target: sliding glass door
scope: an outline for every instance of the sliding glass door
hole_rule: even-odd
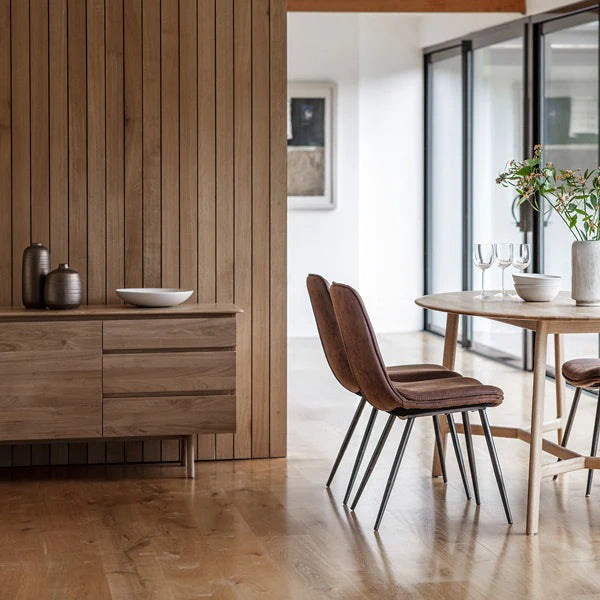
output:
[[[428,218],[431,233],[429,287],[430,294],[462,289],[462,231],[463,215],[462,174],[463,170],[462,151],[462,59],[459,47],[432,56],[428,68],[431,127],[430,131],[428,169],[430,174],[428,190],[429,201]],[[430,312],[428,326],[442,332],[445,325],[445,314]]]
[[[495,180],[499,171],[510,159],[523,157],[524,57],[524,41],[521,28],[521,35],[481,47],[475,47],[473,51],[473,90],[472,213],[473,243],[492,242],[512,242],[517,244],[525,241],[526,236],[521,225],[519,208],[515,204],[515,198],[511,191],[496,184]],[[523,330],[486,319],[474,318],[472,328],[472,342],[474,347],[505,359],[512,358],[522,362],[523,350]],[[499,289],[501,284],[500,269],[492,268],[486,274],[487,285],[493,289]],[[480,285],[480,271],[474,270],[473,280],[476,290]],[[506,269],[505,278],[507,287],[511,286],[511,269]]]
[[[562,169],[592,169],[598,167],[598,83],[598,39],[599,31],[596,10],[566,19],[558,19],[543,26],[543,53],[544,75],[543,81],[542,136],[545,161],[550,161]],[[546,273],[563,276],[563,289],[569,290],[571,283],[571,244],[575,238],[557,214],[548,211],[543,217],[543,268]],[[565,359],[598,355],[598,336],[594,334],[564,336]]]

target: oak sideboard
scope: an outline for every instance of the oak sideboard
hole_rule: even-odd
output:
[[[138,308],[121,305],[86,306],[66,311],[34,310],[17,307],[0,307],[0,443],[37,442],[158,437],[183,439],[183,457],[189,477],[194,477],[195,433],[233,433],[236,426],[236,314],[241,311],[231,304],[185,304],[171,308]]]

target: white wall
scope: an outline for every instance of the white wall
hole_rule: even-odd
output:
[[[357,287],[363,294],[377,331],[414,331],[421,327],[421,314],[412,301],[422,292],[422,53],[418,45],[418,16],[384,15],[289,13],[288,18],[288,77],[290,81],[334,81],[337,85],[336,163],[337,208],[331,211],[288,211],[288,336],[296,337],[317,335],[305,287],[305,276],[316,271],[331,280],[347,282]]]
[[[365,14],[360,17],[359,89],[360,255],[360,288],[376,329],[383,332],[419,330],[422,326],[422,312],[413,301],[423,293],[423,94],[422,53],[418,43],[418,16]]]
[[[358,197],[358,145],[358,14],[330,14],[288,13],[288,80],[293,81],[327,81],[337,83],[336,111],[337,117],[335,136],[337,158],[336,173],[337,208],[329,211],[288,211],[288,336],[299,337],[317,335],[305,285],[307,273],[319,273],[331,280],[343,281],[358,286],[359,282],[358,269],[358,220],[359,216]]]

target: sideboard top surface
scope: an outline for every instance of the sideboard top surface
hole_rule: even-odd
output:
[[[195,317],[223,315],[234,315],[243,311],[234,304],[222,303],[208,303],[200,304],[190,303],[168,308],[143,308],[126,305],[84,305],[76,309],[64,310],[34,309],[27,309],[21,306],[0,306],[0,322],[15,321],[78,320],[130,319],[147,318],[168,318]]]

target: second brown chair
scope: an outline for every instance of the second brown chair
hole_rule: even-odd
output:
[[[446,415],[452,437],[456,439],[453,413],[462,413],[470,459],[474,468],[474,460],[468,412],[477,410],[479,414],[508,523],[513,523],[500,466],[487,416],[486,408],[500,405],[503,400],[503,391],[496,387],[482,384],[474,378],[456,377],[414,382],[393,382],[387,372],[366,310],[358,293],[352,287],[333,283],[330,293],[349,364],[362,395],[372,406],[389,414],[388,421],[359,488],[355,505],[373,470],[396,418],[407,420],[388,480],[374,528],[378,530],[384,513],[416,418],[426,416],[436,417],[440,415]],[[472,468],[473,480],[476,485],[476,470]]]
[[[327,481],[327,488],[331,484],[355,430],[367,401],[361,394],[360,388],[350,367],[330,296],[330,285],[321,275],[309,274],[306,283],[323,350],[331,370],[338,381],[343,387],[359,396],[360,400],[336,458]],[[458,373],[452,372],[440,365],[432,364],[410,364],[406,365],[386,367],[386,372],[392,380],[405,382],[458,377]],[[347,504],[362,462],[367,445],[379,410],[373,406],[358,452],[344,498],[343,503]],[[467,499],[471,497],[456,432],[451,431]],[[434,417],[434,423],[439,455],[443,458],[441,437],[437,417]],[[447,482],[445,463],[441,460],[443,479]]]

